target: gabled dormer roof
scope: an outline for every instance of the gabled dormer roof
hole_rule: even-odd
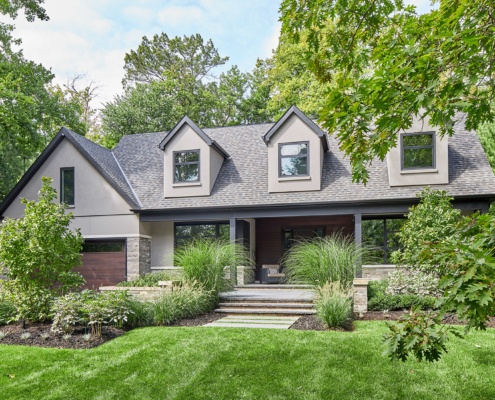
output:
[[[324,132],[310,119],[300,110],[294,105],[289,108],[289,109],[267,133],[263,137],[264,143],[269,143],[271,138],[288,119],[293,115],[295,115],[306,124],[309,128],[313,130],[316,135],[321,139],[322,145],[325,152],[329,151],[328,138],[326,133]]]
[[[213,140],[187,116],[184,116],[175,126],[164,138],[159,144],[159,148],[163,151],[167,144],[181,129],[185,125],[187,125],[194,130],[199,137],[204,140],[206,144],[212,147],[220,154],[226,159],[230,158],[229,154],[216,142]]]

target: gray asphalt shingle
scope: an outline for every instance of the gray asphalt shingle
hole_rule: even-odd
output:
[[[262,138],[265,133],[269,131],[273,123],[202,129],[206,134],[221,145],[232,158],[225,160],[210,196],[182,198],[163,198],[163,154],[157,146],[165,136],[166,132],[130,135],[123,137],[113,152],[139,199],[143,209],[224,207],[237,206],[343,202],[373,201],[414,198],[422,186],[394,187],[388,186],[387,162],[376,160],[370,167],[370,179],[366,186],[352,182],[351,167],[339,149],[336,137],[330,136],[329,141],[330,151],[324,155],[322,190],[309,192],[268,193],[267,147]],[[457,126],[455,135],[449,139],[449,184],[431,186],[437,189],[445,189],[453,196],[486,195],[495,195],[495,178],[476,134]]]

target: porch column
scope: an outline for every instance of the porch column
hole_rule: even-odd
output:
[[[354,231],[354,237],[355,243],[358,247],[362,245],[362,214],[360,213],[356,213],[358,214],[354,214],[354,222],[355,226]],[[362,274],[362,269],[359,269],[356,273],[356,278],[361,278]],[[362,268],[362,264],[361,260],[359,260],[359,265],[360,263]]]
[[[236,218],[230,218],[230,241],[231,243],[235,243],[236,241]]]

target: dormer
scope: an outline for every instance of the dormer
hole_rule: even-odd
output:
[[[158,146],[164,153],[164,198],[180,197],[209,196],[224,160],[229,157],[225,150],[207,135],[193,122],[186,115],[165,137]]]
[[[269,131],[265,134],[263,138],[268,148],[268,192],[283,192],[316,191],[321,190],[322,173],[324,153],[329,150],[327,135],[310,119],[295,106],[292,106]]]
[[[441,138],[436,130],[428,124],[429,117],[423,119],[419,118],[415,118],[411,127],[398,133],[397,146],[389,151],[387,155],[387,159],[389,182],[389,186],[404,186],[449,184],[448,156],[448,137]]]

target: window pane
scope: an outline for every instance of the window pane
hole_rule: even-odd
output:
[[[307,157],[290,157],[286,158],[281,158],[280,163],[281,167],[280,176],[308,175],[307,161]]]
[[[186,236],[191,236],[192,225],[178,225],[175,227],[176,231],[176,235],[179,236],[183,237]]]
[[[433,148],[423,148],[421,149],[403,149],[404,164],[404,168],[412,168],[433,167]]]
[[[62,181],[61,186],[61,202],[65,203],[68,205],[74,205],[74,169],[67,169],[62,171],[61,177]]]
[[[219,238],[225,240],[229,240],[230,238],[230,225],[226,224],[223,224],[219,225]]]
[[[296,144],[288,144],[282,145],[280,151],[282,156],[289,156],[306,155],[307,153],[307,143],[298,143]]]
[[[84,243],[83,245],[82,252],[86,253],[103,252],[122,252],[123,250],[123,244],[121,243]]]
[[[372,246],[383,246],[384,236],[384,220],[362,220],[362,239],[363,243]]]
[[[197,152],[181,152],[179,153],[175,153],[175,163],[195,162],[199,162],[199,153]]]
[[[403,136],[403,145],[406,146],[422,146],[433,145],[433,134],[423,134],[419,135],[407,135]]]
[[[199,164],[187,164],[185,165],[175,165],[175,182],[188,182],[195,181],[199,180]]]
[[[191,236],[195,238],[208,238],[215,237],[216,235],[216,226],[214,225],[192,225],[191,228]]]
[[[406,220],[407,219],[387,219],[386,222],[387,231],[395,231],[395,232],[399,231],[404,224]]]

